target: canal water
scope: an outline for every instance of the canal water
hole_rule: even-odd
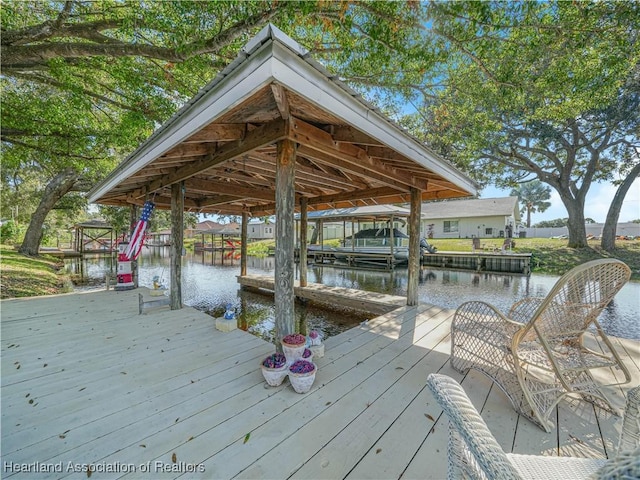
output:
[[[197,252],[184,255],[182,271],[183,303],[206,312],[215,317],[222,316],[227,305],[231,304],[236,311],[240,327],[272,342],[274,335],[274,308],[273,297],[239,289],[236,277],[240,270],[239,252]],[[419,278],[419,302],[454,309],[465,301],[484,300],[506,313],[512,304],[527,296],[545,296],[557,280],[557,276],[534,274],[528,276],[444,270],[422,267]],[[331,266],[318,267],[309,265],[308,281],[334,286],[405,296],[407,285],[407,269],[400,268],[390,271],[344,269]],[[599,321],[608,335],[640,340],[640,283],[629,281],[600,316]],[[303,329],[321,331],[326,337],[335,335],[369,319],[369,315],[350,310],[318,305],[296,303],[296,319]],[[169,248],[144,248],[139,261],[139,285],[151,287],[156,275],[165,286],[170,288]],[[111,257],[88,256],[82,261],[75,259],[67,261],[69,271],[81,274],[88,279],[98,281],[108,272],[114,273],[116,268]],[[275,266],[273,257],[248,257],[248,274],[273,274]]]

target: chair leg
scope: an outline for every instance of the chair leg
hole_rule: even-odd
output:
[[[552,402],[547,395],[536,395],[540,391],[548,390],[549,386],[536,381],[533,377],[523,374],[523,380],[519,382],[513,355],[504,348],[488,344],[477,337],[452,328],[452,352],[450,358],[450,364],[456,371],[465,374],[472,368],[486,375],[503,391],[510,401],[515,411],[524,416],[549,433],[555,425],[548,419],[559,398],[555,395],[556,401]],[[555,385],[551,388],[555,390],[559,386]]]
[[[571,379],[569,384],[574,385],[580,385],[580,389],[576,389],[573,393],[578,393],[584,400],[596,406],[617,416],[620,416],[620,412],[614,408],[608,398],[597,384],[589,372],[585,371],[576,373]]]

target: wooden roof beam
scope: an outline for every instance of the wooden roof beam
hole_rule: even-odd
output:
[[[276,83],[272,83],[271,87],[275,102],[283,120],[288,120],[290,116],[290,111],[288,99],[285,90],[282,85]]]
[[[307,198],[308,206],[327,204],[331,204],[336,202],[363,201],[375,197],[393,197],[394,200],[403,201],[405,197],[402,192],[392,188],[385,187],[363,190],[355,190],[333,194],[310,197]],[[249,210],[252,214],[261,213],[260,209],[275,210],[275,201],[273,204],[261,205],[249,208]],[[298,196],[296,196],[296,202],[298,202]]]
[[[244,187],[231,183],[216,181],[210,181],[192,178],[185,182],[186,189],[191,192],[209,194],[219,194],[230,195],[235,197],[256,199],[268,201],[275,201],[275,193],[274,189],[254,187]]]
[[[368,190],[358,190],[314,197],[308,199],[308,205],[316,205],[326,203],[331,203],[341,201],[351,201],[362,200],[375,197],[381,197],[398,196],[402,193],[395,189],[387,187],[381,187]]]
[[[205,155],[215,151],[213,146],[204,143],[192,144],[185,144],[181,143],[164,154],[158,159],[159,163],[166,159],[182,158],[189,157],[195,157]]]
[[[288,122],[278,119],[248,132],[244,138],[221,145],[217,150],[196,161],[191,162],[185,166],[176,168],[173,172],[162,178],[150,182],[146,187],[135,190],[129,197],[138,198],[180,181],[185,180],[219,164],[243,155],[257,148],[277,141],[288,136],[289,128]]]
[[[299,145],[298,154],[324,163],[328,163],[340,169],[352,172],[378,181],[391,187],[407,191],[411,188],[424,189],[425,184],[402,172],[388,167],[382,163],[368,156],[365,150],[353,145],[345,144],[339,144],[335,142],[331,135],[321,129],[294,117],[291,117],[292,140],[296,141]]]
[[[331,129],[331,134],[335,142],[348,143],[371,146],[381,147],[382,145],[380,142],[365,134],[351,126],[336,126]]]
[[[306,185],[326,191],[327,190],[343,190],[349,187],[349,186],[344,179],[339,181],[331,179],[327,179],[317,173],[306,167],[302,167],[298,169],[298,165],[296,165],[296,177],[295,181],[297,185]],[[252,153],[251,159],[246,165],[255,171],[259,171],[265,174],[275,176],[275,165],[272,163],[252,159],[253,155]]]
[[[323,183],[328,187],[333,187],[343,189],[348,187],[347,182],[351,183],[351,185],[357,188],[366,188],[367,184],[358,180],[352,180],[326,171],[326,170],[315,167],[309,166],[312,162],[307,161],[303,164],[299,160],[308,160],[298,156],[296,167],[296,177],[300,174],[306,174],[315,177],[315,181]],[[275,159],[263,153],[253,152],[248,157],[252,159],[257,159],[273,166],[272,172],[275,173]]]
[[[219,124],[213,123],[204,127],[196,133],[192,135],[182,142],[187,144],[194,143],[219,142],[224,142],[238,140],[244,137],[246,130],[246,124]]]

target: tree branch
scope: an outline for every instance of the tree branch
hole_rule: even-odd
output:
[[[29,74],[15,73],[15,77],[34,82],[48,85],[67,90],[73,90],[78,87],[67,85],[52,78],[37,74]],[[83,94],[125,110],[136,111],[132,106],[111,99],[107,97],[88,90],[84,88],[80,88]]]
[[[103,157],[95,157],[75,154],[71,154],[67,152],[52,149],[48,149],[42,148],[36,145],[32,145],[28,143],[5,137],[3,134],[0,138],[0,140],[27,148],[32,150],[44,152],[48,154],[52,154],[63,157],[80,159],[85,160],[101,160]]]
[[[456,45],[459,50],[463,53],[495,84],[512,88],[517,86],[515,84],[499,81],[482,61],[467,48],[465,47],[465,43],[462,42],[439,29],[435,28],[431,30],[437,34]]]
[[[21,30],[3,32],[2,39],[3,47],[0,51],[0,62],[5,72],[25,69],[40,68],[50,60],[60,58],[66,61],[95,56],[119,57],[138,56],[159,59],[171,62],[181,62],[191,57],[208,53],[216,53],[250,30],[265,25],[281,10],[287,8],[286,2],[280,2],[276,6],[244,19],[204,42],[194,41],[180,48],[165,47],[148,44],[137,44],[120,41],[101,35],[99,31],[121,27],[122,20],[116,19],[66,25],[54,28],[63,17],[59,16],[56,22],[48,21],[36,26]],[[94,43],[76,42],[54,42],[35,44],[30,43],[54,37],[86,38]],[[144,20],[140,20],[140,26],[144,26]]]

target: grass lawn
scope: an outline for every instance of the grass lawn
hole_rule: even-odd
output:
[[[21,255],[12,246],[0,245],[0,298],[6,298],[25,297],[66,293],[72,291],[71,283],[66,275],[58,273],[63,265],[61,260],[48,256],[34,258]]]

